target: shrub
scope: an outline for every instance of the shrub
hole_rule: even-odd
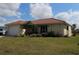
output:
[[[41,37],[43,35],[39,34],[32,34],[29,36],[34,37]]]
[[[29,36],[33,37],[36,37],[36,34],[32,34]]]
[[[61,34],[59,33],[52,32],[48,32],[47,36],[52,37],[61,37]]]
[[[42,33],[42,36],[47,37],[48,35],[48,33]]]
[[[37,34],[37,37],[41,37],[43,35],[41,34]]]
[[[47,36],[51,37],[56,36],[55,33],[56,32],[48,32],[48,35]]]
[[[63,35],[59,33],[58,33],[54,35],[57,37],[61,37]]]

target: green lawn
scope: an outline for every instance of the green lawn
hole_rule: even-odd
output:
[[[68,38],[64,37],[6,37],[0,38],[0,53],[1,55],[5,54],[6,55],[11,55],[9,54],[13,55],[17,54],[22,55],[26,55],[24,54],[29,55],[55,55],[53,54],[57,55],[61,55],[66,54],[64,55],[68,54],[66,55],[73,54],[79,54],[79,44],[78,46],[79,40],[79,36],[77,35],[76,37],[72,37]]]

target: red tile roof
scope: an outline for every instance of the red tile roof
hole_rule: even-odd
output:
[[[26,24],[27,22],[28,21],[23,21],[19,20],[11,23],[5,24],[8,25],[13,25],[22,24]]]
[[[37,25],[42,24],[66,24],[66,22],[64,21],[52,18],[48,18],[46,19],[41,19],[32,21],[32,24],[39,24]]]
[[[29,24],[29,22],[32,22],[30,23],[39,25],[48,24],[69,24],[64,21],[58,19],[50,18],[45,18],[47,19],[42,19],[31,21],[21,21],[21,20],[7,24],[7,25],[11,25],[24,24]]]

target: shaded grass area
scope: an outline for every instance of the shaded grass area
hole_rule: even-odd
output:
[[[72,55],[70,54],[74,55],[72,54],[77,55],[79,54],[79,44],[78,46],[79,40],[79,36],[77,35],[76,37],[72,37],[68,38],[64,37],[6,37],[0,38],[0,54],[3,55],[11,55],[9,54],[14,55],[18,55],[16,54],[21,55]]]

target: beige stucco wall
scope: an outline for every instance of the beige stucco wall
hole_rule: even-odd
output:
[[[56,24],[54,25],[49,25],[48,28],[48,32],[51,32],[52,31],[56,33],[57,34],[63,35],[63,25],[59,24],[61,25],[57,24],[59,25]]]
[[[72,36],[73,32],[72,34],[72,29],[70,25],[69,27],[69,31],[68,34],[69,32],[68,36]]]
[[[48,25],[47,30],[48,28],[48,32],[54,31],[56,34],[60,34],[62,36],[66,36],[66,35],[70,37],[71,35],[72,37],[72,33],[71,26],[67,25],[61,24],[57,24],[53,25]],[[21,34],[22,31],[21,30],[20,25],[8,25],[10,26],[6,26],[8,27],[7,31],[7,35],[17,35]],[[40,28],[38,30],[40,33]],[[67,26],[68,26],[68,30],[67,31]]]
[[[71,26],[68,26],[68,31],[67,29],[67,25],[61,24],[56,24],[54,25],[49,25],[48,28],[48,32],[54,31],[56,34],[60,34],[62,36],[67,36],[65,35],[70,36],[72,35]]]
[[[64,36],[68,35],[67,36],[69,37],[72,36],[72,31],[71,26],[68,26],[68,31],[67,29],[67,26],[65,24],[64,26]]]

